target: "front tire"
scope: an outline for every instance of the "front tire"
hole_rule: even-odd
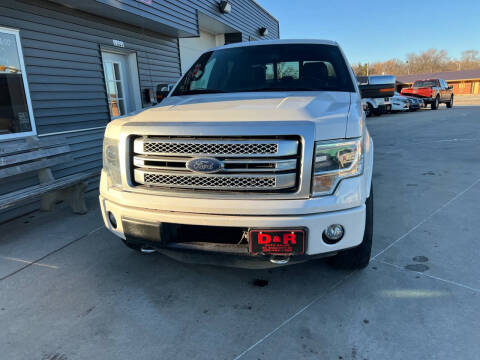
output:
[[[373,186],[370,195],[366,202],[366,215],[364,236],[361,244],[354,248],[343,251],[336,255],[328,259],[329,262],[333,267],[345,269],[362,269],[368,266],[370,260],[373,236],[373,209],[374,205],[373,194]]]
[[[366,113],[366,117],[370,117],[372,115],[373,111],[373,107],[372,105],[368,103],[367,106]]]
[[[454,99],[453,94],[450,99],[451,100],[446,103],[447,108],[452,108],[453,106]]]
[[[439,101],[439,97],[438,94],[431,106],[432,111],[433,110],[437,110],[438,109],[440,100]]]

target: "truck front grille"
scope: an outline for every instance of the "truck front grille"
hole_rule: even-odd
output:
[[[295,191],[298,186],[298,178],[300,162],[300,143],[298,138],[263,138],[259,139],[229,138],[168,138],[143,136],[135,138],[133,142],[132,168],[135,185],[160,188],[164,190],[196,190],[242,192],[262,192]],[[186,165],[191,159],[204,158],[214,159],[222,165],[215,173],[203,173],[189,169]]]
[[[274,176],[265,177],[265,176],[260,177],[254,176],[250,177],[238,176],[212,176],[176,175],[155,174],[147,173],[144,176],[144,180],[146,184],[165,186],[178,186],[188,188],[217,189],[221,189],[225,188],[229,189],[233,188],[247,190],[270,189],[274,189],[276,184],[276,180]]]
[[[207,143],[193,143],[182,141],[173,141],[153,142],[149,141],[144,143],[143,147],[145,152],[159,154],[192,155],[203,155],[207,154],[216,155],[266,155],[278,153],[278,144],[272,143],[231,143],[227,142]]]

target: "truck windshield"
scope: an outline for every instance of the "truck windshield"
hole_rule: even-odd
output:
[[[185,75],[171,96],[213,93],[252,92],[267,91],[331,91],[354,92],[355,90],[348,68],[338,47],[330,45],[312,44],[281,44],[277,45],[260,45],[228,48],[204,53]]]
[[[429,80],[425,81],[416,81],[413,86],[415,88],[429,87],[433,87],[437,86],[436,80]]]

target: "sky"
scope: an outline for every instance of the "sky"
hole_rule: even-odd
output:
[[[340,44],[351,64],[380,61],[396,58],[404,60],[407,53],[413,52],[417,53],[432,48],[447,50],[450,56],[460,58],[462,51],[471,49],[480,50],[480,0],[391,0],[387,1],[371,0],[256,0],[268,11],[280,21],[280,35],[281,39],[298,38],[310,38],[334,40]]]

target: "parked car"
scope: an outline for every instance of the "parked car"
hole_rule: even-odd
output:
[[[158,106],[111,121],[106,128],[100,189],[100,202],[105,225],[130,248],[142,252],[158,251],[178,259],[235,266],[264,267],[283,265],[328,256],[333,265],[351,268],[363,268],[369,263],[373,228],[373,192],[372,187],[373,143],[366,126],[359,90],[353,73],[338,44],[330,41],[302,40],[273,40],[225,45],[205,52],[184,75],[168,95]]]
[[[418,99],[411,97],[406,98],[408,99],[410,106],[410,111],[416,111],[420,109],[420,104],[418,100]]]
[[[410,96],[422,99],[426,105],[430,104],[432,110],[437,110],[440,103],[445,103],[448,108],[452,108],[454,100],[453,87],[449,86],[445,80],[441,79],[430,79],[428,80],[423,80],[415,81],[411,88],[405,88],[401,90],[401,94],[406,96]]]
[[[406,111],[410,110],[410,102],[408,97],[404,96],[397,92],[395,92],[393,97],[390,98],[390,100],[392,108],[392,112]]]

